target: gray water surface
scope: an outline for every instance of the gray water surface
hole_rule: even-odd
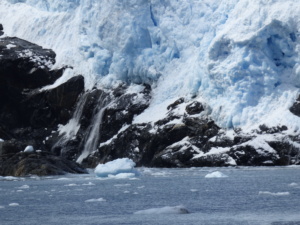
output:
[[[11,225],[26,224],[30,225],[41,224],[70,224],[75,225],[96,224],[179,224],[236,225],[245,224],[262,225],[266,224],[275,225],[300,225],[300,167],[243,167],[241,168],[201,168],[179,169],[154,169],[142,168],[138,169],[140,173],[138,177],[131,179],[104,179],[98,178],[92,173],[85,175],[70,175],[54,177],[30,177],[24,178],[0,177],[0,225]],[[171,211],[163,215],[161,208],[167,206],[173,207],[178,206],[183,207],[188,210],[190,214],[175,214]],[[228,176],[223,178],[205,178],[205,176],[214,171],[219,171]],[[140,210],[158,208],[155,213],[141,214],[134,214]]]

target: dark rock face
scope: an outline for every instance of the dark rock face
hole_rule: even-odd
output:
[[[1,37],[4,33],[3,30],[3,26],[4,25],[0,24],[0,35]]]
[[[296,101],[292,106],[290,109],[290,110],[294,115],[299,116],[300,116],[300,95],[299,95]]]
[[[58,124],[65,123],[70,119],[78,98],[84,89],[84,81],[82,76],[74,77],[55,88],[43,91],[40,90],[43,86],[52,84],[62,75],[65,68],[53,71],[49,69],[55,62],[55,54],[52,50],[46,49],[21,39],[6,37],[0,40],[0,138],[5,140],[0,147],[0,156],[5,157],[12,154],[18,155],[18,157],[11,156],[12,161],[3,161],[4,175],[11,174],[23,175],[32,170],[27,168],[31,165],[31,158],[20,158],[20,152],[28,145],[33,145],[35,148],[47,151],[51,150],[45,145],[45,140],[52,134],[53,130],[57,129]],[[73,171],[66,168],[58,168],[64,164],[58,164],[56,169],[50,164],[44,168],[44,172],[54,174],[59,170],[67,172]],[[22,172],[16,172],[17,168],[15,166],[13,172],[8,170],[9,167],[13,167],[13,164],[23,165]],[[35,173],[42,174],[41,170]],[[38,161],[33,164],[38,166]],[[22,159],[22,162],[16,159]],[[65,159],[56,159],[60,161]]]
[[[193,115],[201,113],[203,110],[204,112],[204,106],[199,102],[195,101],[190,104],[186,106],[186,111],[189,115]]]
[[[103,131],[101,137],[101,142],[104,142],[111,138],[126,124],[131,124],[135,115],[139,115],[141,113],[149,106],[151,87],[148,85],[144,85],[144,89],[138,93],[128,93],[124,92],[124,94],[120,94],[120,92],[116,95],[114,101],[113,99],[111,104],[106,108],[103,116],[102,129]]]
[[[48,152],[30,153],[19,152],[19,153],[11,155],[12,156],[6,155],[2,155],[0,159],[1,160],[0,169],[0,176],[17,176],[36,175],[40,176],[49,175],[62,175],[66,173],[86,173],[85,169],[78,164],[74,162],[65,159],[54,155]]]

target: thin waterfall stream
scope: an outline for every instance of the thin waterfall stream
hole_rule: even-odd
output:
[[[84,140],[84,146],[83,150],[81,154],[78,158],[76,162],[81,163],[83,159],[84,159],[91,153],[97,149],[99,142],[98,144],[101,134],[101,127],[103,115],[105,111],[106,108],[111,104],[110,99],[107,95],[102,93],[99,97],[95,113],[94,114],[89,127],[86,132],[86,134]]]

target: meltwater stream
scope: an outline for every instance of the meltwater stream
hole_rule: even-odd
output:
[[[120,179],[97,178],[93,172],[86,175],[70,175],[54,177],[28,177],[24,178],[6,177],[0,177],[0,223],[4,225],[35,224],[94,224],[156,224],[173,224],[244,225],[296,225],[300,224],[300,167],[255,167],[247,168],[201,168],[179,169],[159,169],[139,168],[140,175],[134,178]],[[180,214],[186,210],[190,212],[187,214]],[[181,207],[184,211],[176,210]]]

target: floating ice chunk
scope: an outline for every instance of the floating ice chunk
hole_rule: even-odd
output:
[[[21,179],[20,178],[11,176],[0,176],[0,180],[12,181],[16,181]]]
[[[84,201],[88,203],[93,202],[102,202],[106,201],[106,200],[102,198],[97,198],[99,199],[91,199]]]
[[[14,207],[15,206],[19,206],[19,203],[11,203],[8,205]]]
[[[288,192],[275,192],[263,191],[259,191],[259,195],[265,195],[280,196],[286,196],[291,194]]]
[[[170,174],[166,172],[165,172],[155,172],[150,174],[153,176],[166,176]]]
[[[127,194],[131,192],[127,190],[122,193]]]
[[[4,142],[4,140],[0,138],[0,142]]]
[[[298,184],[294,182],[288,185],[292,187],[298,186]]]
[[[30,145],[28,146],[24,149],[24,152],[29,153],[35,152],[34,151],[34,150],[33,146]]]
[[[134,176],[137,174],[133,173],[119,173],[121,174],[113,175],[108,175],[108,178],[119,179],[124,179],[136,177]]]
[[[105,163],[106,164],[100,164],[96,167],[95,172],[98,177],[102,177],[119,178],[129,178],[134,177],[137,173],[137,172],[134,168],[135,164],[131,159],[125,158],[120,158],[122,159],[117,159],[113,161]]]
[[[24,185],[18,188],[19,189],[29,189],[30,188],[29,185]]]
[[[198,189],[190,189],[191,192],[198,192]]]
[[[218,171],[217,171],[210,173],[205,176],[205,178],[223,178],[228,177],[228,176]]]
[[[94,183],[91,182],[82,184],[84,186],[91,186],[96,185]]]
[[[72,180],[70,178],[66,178],[62,177],[63,178],[54,179],[57,180],[61,181]]]
[[[64,185],[65,186],[71,187],[74,186],[79,186],[77,184],[73,183]]]
[[[117,184],[113,186],[117,187],[127,187],[132,185],[130,184]]]
[[[4,209],[5,207],[0,205],[0,209]]]
[[[172,206],[174,207],[168,206],[160,208],[154,208],[143,210],[138,211],[133,214],[188,214],[189,212],[185,207],[180,205],[181,206]]]

